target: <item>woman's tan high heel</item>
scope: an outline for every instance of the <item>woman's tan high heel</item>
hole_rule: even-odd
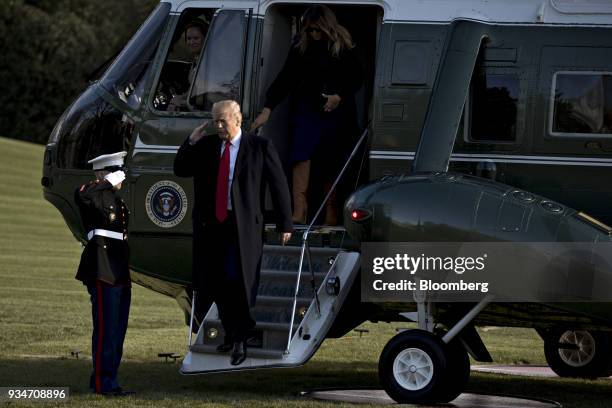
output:
[[[310,160],[298,162],[293,166],[293,214],[292,219],[294,224],[306,224],[307,214],[307,196],[310,171]]]

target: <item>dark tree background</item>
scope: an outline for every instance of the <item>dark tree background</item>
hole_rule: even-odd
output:
[[[122,48],[160,0],[0,0],[0,135],[44,144],[57,119],[79,93],[87,87],[91,74]]]

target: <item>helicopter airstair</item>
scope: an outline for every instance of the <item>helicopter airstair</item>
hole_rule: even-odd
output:
[[[262,368],[299,366],[308,361],[321,345],[339,312],[352,286],[360,267],[360,253],[346,248],[352,248],[346,242],[346,232],[343,227],[318,226],[314,225],[330,196],[367,134],[365,130],[336,180],[310,224],[294,230],[294,235],[301,234],[301,245],[280,246],[269,239],[264,247],[256,305],[250,312],[257,323],[247,343],[247,359],[238,366],[231,365],[229,353],[218,352],[216,347],[222,343],[225,336],[216,306],[212,305],[201,323],[194,341],[189,333],[189,350],[182,364],[181,374],[194,374]],[[192,304],[192,325],[194,308]],[[266,227],[266,237],[270,236]]]
[[[265,245],[256,306],[250,312],[257,323],[247,343],[248,348],[246,361],[238,366],[230,365],[229,353],[217,352],[217,346],[223,343],[224,333],[215,304],[210,308],[203,321],[184,361],[181,370],[182,374],[190,374],[271,367],[289,367],[304,364],[316,351],[323,341],[352,285],[359,268],[359,254],[333,247],[312,247],[307,243],[301,246]]]

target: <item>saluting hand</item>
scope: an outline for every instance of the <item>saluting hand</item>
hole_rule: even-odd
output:
[[[125,173],[121,170],[119,170],[108,174],[103,178],[106,180],[114,187],[117,189],[121,189],[121,184],[125,179],[126,178]]]
[[[208,120],[201,125],[197,127],[194,129],[189,137],[189,143],[192,145],[196,144],[196,143],[206,135],[205,128],[208,124]]]

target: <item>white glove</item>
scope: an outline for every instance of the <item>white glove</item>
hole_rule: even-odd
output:
[[[124,181],[126,177],[124,172],[121,170],[119,170],[112,173],[107,174],[104,178],[106,180],[110,182],[113,187],[117,186],[118,185],[123,181]]]

